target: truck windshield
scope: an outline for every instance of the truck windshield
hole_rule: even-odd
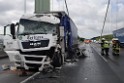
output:
[[[57,25],[49,23],[43,22],[34,21],[30,20],[21,19],[20,22],[18,33],[19,34],[21,35],[26,34],[24,35],[29,34],[49,34],[47,33],[51,34],[55,34],[56,33],[56,29]]]

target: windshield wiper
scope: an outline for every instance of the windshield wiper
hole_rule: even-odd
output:
[[[23,33],[18,34],[20,35],[25,35],[34,34],[32,33],[27,32]]]
[[[37,33],[33,33],[25,32],[26,33],[22,33],[18,35],[25,35],[36,34],[48,34],[44,32],[45,33],[39,33],[41,32]]]
[[[48,34],[44,32],[42,32],[44,33],[38,32],[40,33],[33,33],[36,34]]]

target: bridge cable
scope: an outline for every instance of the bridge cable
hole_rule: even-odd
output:
[[[64,0],[65,2],[67,13],[69,17],[69,12],[67,2],[68,1]]]
[[[103,33],[106,21],[106,20],[108,13],[110,2],[110,0],[108,0],[108,2],[105,15],[103,25],[101,33],[100,40],[101,40]]]
[[[117,19],[118,13],[117,14],[118,8],[118,0],[116,0],[116,6],[117,4],[116,9],[116,31],[118,27],[117,23]]]

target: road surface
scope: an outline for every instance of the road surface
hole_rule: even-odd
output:
[[[5,71],[1,70],[0,73],[0,82],[3,83],[38,83],[73,83],[124,83],[124,54],[124,49],[121,49],[120,56],[114,56],[111,54],[111,50],[110,49],[109,57],[101,56],[100,51],[100,45],[98,44],[93,43],[91,44],[84,44],[79,47],[84,48],[86,48],[85,54],[86,56],[85,58],[81,58],[76,62],[66,62],[62,67],[60,70],[56,70],[52,72],[47,73],[43,73],[41,72],[34,76],[29,75],[29,76],[19,77],[16,73],[8,71]],[[5,58],[0,60],[0,65],[4,64],[8,64],[13,65],[9,62],[8,58]],[[29,78],[30,77],[30,80]]]

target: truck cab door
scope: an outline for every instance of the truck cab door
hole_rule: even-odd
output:
[[[3,38],[4,50],[12,50],[13,46],[13,43],[15,38],[13,36],[13,31],[11,30],[11,26],[13,25],[9,24],[5,26],[4,27],[4,37]]]

